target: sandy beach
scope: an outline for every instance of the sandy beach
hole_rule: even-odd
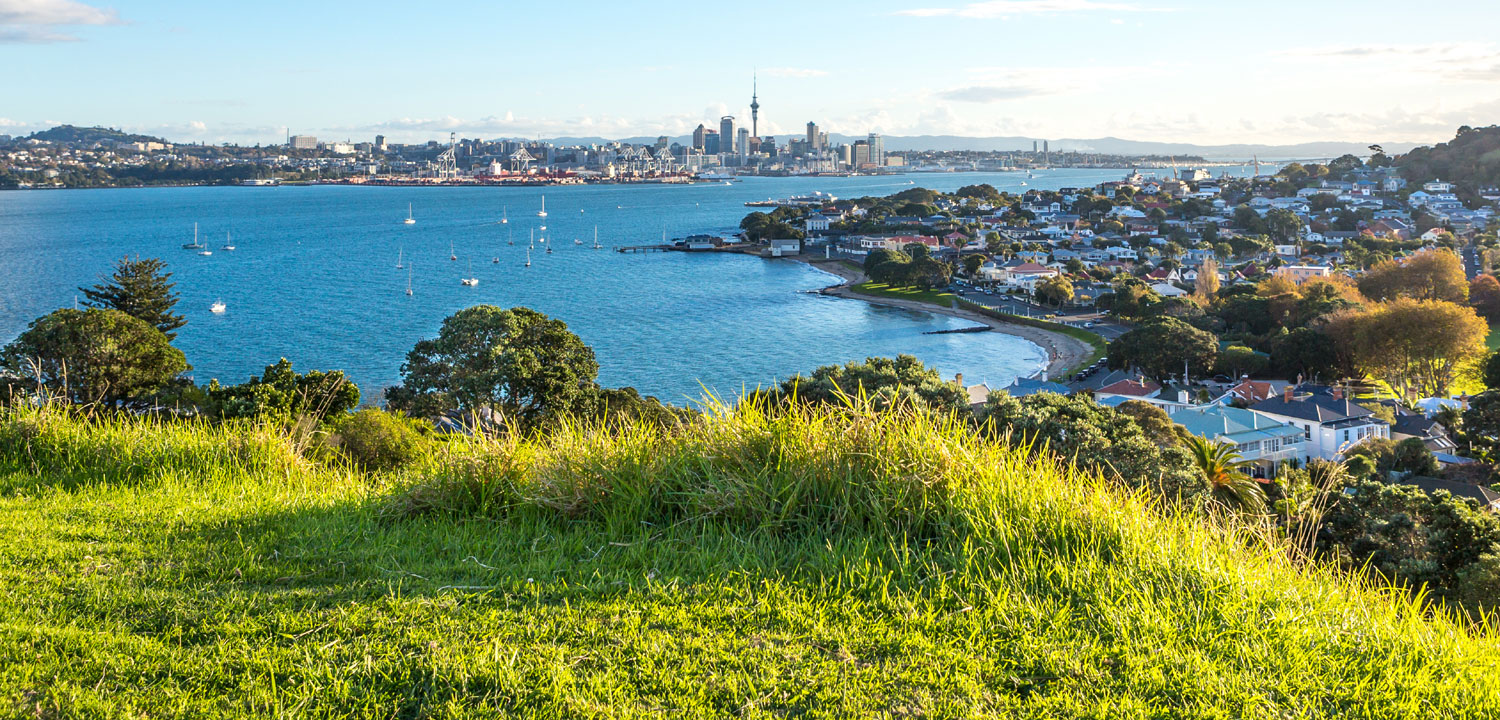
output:
[[[989,327],[993,330],[1025,339],[1041,347],[1047,352],[1049,360],[1047,368],[1049,379],[1061,381],[1063,373],[1081,366],[1092,355],[1093,349],[1088,343],[1070,336],[1035,327],[1005,322],[963,308],[947,307],[920,302],[860,294],[849,287],[867,280],[864,274],[840,261],[804,258],[787,258],[802,262],[839,277],[843,282],[821,289],[822,294],[864,301],[869,303],[919,311],[936,313],[968,320]]]

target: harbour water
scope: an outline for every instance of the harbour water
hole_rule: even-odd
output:
[[[166,259],[188,321],[175,342],[186,354],[198,381],[240,382],[283,356],[302,369],[343,369],[374,399],[398,380],[401,362],[416,340],[434,335],[443,318],[471,304],[525,305],[566,321],[598,354],[603,384],[628,385],[678,404],[701,397],[705,389],[730,394],[825,364],[910,352],[941,371],[1000,386],[1042,368],[1046,354],[1031,342],[998,333],[924,335],[970,322],[809,293],[837,279],[802,263],[726,254],[616,254],[609,246],[650,243],[695,232],[730,232],[747,211],[744,201],[823,191],[841,197],[886,195],[916,184],[944,191],[986,181],[1003,190],[1089,185],[1121,176],[1118,170],[1051,170],[1029,179],[1022,173],[971,173],[841,178],[750,178],[730,184],[589,186],[508,188],[216,187],[0,192],[0,344],[15,338],[31,320],[79,299],[78,286],[91,284],[124,254]],[[194,222],[212,256],[181,248],[192,239]],[[552,254],[539,243],[524,266],[531,233],[548,238]],[[413,295],[405,295],[409,271],[397,268],[398,255],[411,267]],[[595,226],[606,249],[591,249]],[[208,310],[218,300],[228,307],[221,315]],[[403,224],[410,203],[417,223]],[[221,250],[231,232],[236,251]],[[549,216],[537,217],[544,194]],[[459,280],[472,276],[480,282],[471,288]]]

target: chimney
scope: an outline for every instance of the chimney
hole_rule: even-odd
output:
[[[1332,396],[1334,400],[1343,400],[1343,391],[1342,387],[1334,387],[1332,390]]]
[[[1289,403],[1293,401],[1293,397],[1294,385],[1288,384],[1284,389],[1284,393],[1283,397],[1284,401]]]
[[[954,382],[960,387],[964,387],[963,378],[963,373],[956,373]]]
[[[1178,402],[1185,405],[1189,403],[1189,392],[1184,389],[1178,391]]]

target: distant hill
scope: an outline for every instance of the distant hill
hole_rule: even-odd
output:
[[[31,134],[28,138],[53,142],[75,144],[89,144],[106,141],[117,142],[150,142],[167,143],[168,141],[158,137],[129,133],[105,127],[81,127],[70,125],[62,125]]]
[[[1368,155],[1371,142],[1333,141],[1281,145],[1251,144],[1204,145],[1185,143],[1129,140],[1111,137],[1091,139],[1046,139],[1051,150],[1133,156],[1161,155],[1198,156],[1212,160],[1247,160],[1255,156],[1265,160],[1287,159],[1332,158],[1347,154]],[[950,135],[927,135],[909,136],[885,135],[884,144],[887,151],[951,151],[996,152],[1031,151],[1034,142],[1040,145],[1045,139],[1016,136],[970,137]],[[656,135],[612,139],[597,137],[558,137],[547,140],[560,145],[602,144],[615,141],[633,144],[650,144],[656,141]],[[1401,153],[1417,146],[1413,142],[1383,142],[1387,153]],[[847,144],[867,137],[841,134],[829,134],[830,142]],[[670,137],[671,142],[686,144],[691,143],[691,135]],[[781,141],[801,134],[797,133],[776,136]]]
[[[1423,182],[1434,179],[1441,179],[1454,183],[1462,193],[1470,194],[1482,188],[1500,185],[1500,126],[1473,128],[1461,127],[1453,140],[1430,147],[1426,146],[1413,149],[1394,159],[1396,166],[1408,182]]]

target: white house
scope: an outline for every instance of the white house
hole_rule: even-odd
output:
[[[1302,459],[1320,458],[1327,460],[1342,460],[1347,451],[1364,440],[1374,437],[1390,439],[1390,426],[1375,416],[1372,411],[1348,401],[1338,389],[1298,394],[1294,386],[1288,385],[1282,395],[1267,399],[1250,406],[1250,410],[1278,423],[1290,424],[1302,429],[1305,441]]]
[[[1279,422],[1249,410],[1217,404],[1179,409],[1169,415],[1172,421],[1194,435],[1234,447],[1241,457],[1256,464],[1256,475],[1272,476],[1277,465],[1294,458],[1301,459],[1305,454],[1306,439],[1303,429],[1289,423]]]

